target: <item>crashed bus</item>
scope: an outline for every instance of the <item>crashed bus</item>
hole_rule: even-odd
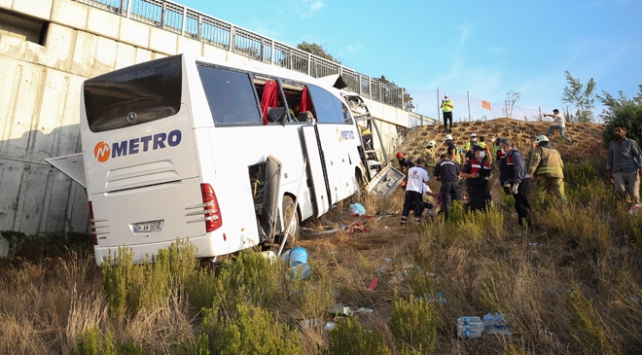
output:
[[[296,241],[301,221],[326,214],[334,204],[353,195],[371,178],[373,159],[368,160],[350,104],[358,101],[357,97],[343,98],[338,90],[308,76],[262,63],[230,64],[181,54],[123,68],[85,81],[81,91],[80,121],[82,153],[73,156],[54,158],[47,160],[85,187],[87,192],[96,263],[100,265],[107,256],[122,246],[132,248],[135,262],[141,262],[167,247],[178,238],[188,238],[196,247],[198,257],[211,259],[264,243],[281,243],[286,235],[290,244]]]

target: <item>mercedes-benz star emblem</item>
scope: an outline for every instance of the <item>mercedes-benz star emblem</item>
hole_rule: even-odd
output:
[[[135,112],[130,112],[127,116],[127,121],[131,124],[135,123],[136,119],[137,121],[137,116]]]

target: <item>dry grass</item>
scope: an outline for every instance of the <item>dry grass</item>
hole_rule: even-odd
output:
[[[496,208],[483,215],[458,215],[447,223],[439,220],[419,226],[399,227],[403,191],[398,191],[385,202],[365,197],[363,203],[370,215],[381,211],[398,212],[394,217],[373,218],[348,216],[348,203],[343,203],[324,218],[303,224],[308,229],[299,244],[309,251],[313,273],[309,281],[288,281],[285,268],[269,268],[253,258],[225,263],[215,273],[204,269],[194,278],[202,287],[177,285],[154,306],[143,305],[122,317],[110,316],[99,270],[90,254],[71,251],[51,257],[5,260],[0,263],[0,354],[72,354],[87,333],[97,328],[99,336],[139,345],[147,353],[193,354],[216,342],[210,337],[221,336],[226,325],[234,325],[244,336],[252,329],[239,316],[239,309],[249,309],[248,318],[273,326],[277,323],[284,340],[295,328],[304,353],[341,353],[336,347],[359,353],[367,350],[377,353],[434,353],[445,354],[638,354],[642,348],[642,247],[642,214],[629,216],[626,207],[603,181],[589,180],[567,186],[568,205],[550,205],[534,202],[535,231],[526,235],[518,234],[516,215],[511,208]],[[499,311],[507,316],[513,336],[486,335],[481,339],[463,340],[456,337],[455,320],[462,315],[480,315]],[[324,311],[335,301],[353,309],[370,308],[373,313],[358,313],[358,323],[341,321]],[[340,332],[329,333],[316,326],[302,326],[307,318],[338,322]],[[362,224],[368,232],[344,233],[339,225]],[[378,286],[372,291],[366,290],[376,277]],[[424,326],[433,318],[437,329]]]

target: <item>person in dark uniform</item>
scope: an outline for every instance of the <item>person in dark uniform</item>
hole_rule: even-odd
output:
[[[454,162],[450,160],[446,154],[442,154],[440,157],[440,162],[435,167],[433,176],[442,183],[440,192],[441,202],[441,208],[447,221],[449,218],[449,213],[448,208],[452,203],[453,200],[462,200],[463,198],[461,189],[458,180],[459,180],[460,170],[459,166]]]
[[[530,203],[530,196],[532,192],[532,182],[525,163],[524,157],[518,150],[514,148],[513,143],[508,139],[504,139],[500,144],[500,148],[506,155],[506,162],[507,178],[503,186],[509,188],[510,193],[514,195],[515,199],[515,206],[519,219],[519,225],[523,226],[525,220],[529,230],[532,228],[531,210]]]
[[[409,169],[415,166],[409,159],[404,158],[404,154],[401,152],[397,152],[396,157],[398,161],[400,168],[401,171],[407,175]]]
[[[503,140],[499,138],[495,141],[498,149],[495,155],[495,162],[497,163],[497,167],[499,172],[499,180],[500,184],[503,189],[505,194],[510,194],[510,190],[505,186],[506,180],[508,179],[508,175],[507,166],[508,168],[506,152],[500,149],[500,145]],[[511,169],[513,164],[512,162],[512,158],[511,156],[510,163]]]
[[[486,159],[486,149],[478,145],[473,147],[474,155],[467,161],[465,163],[462,169],[461,176],[466,178],[466,182],[468,197],[468,207],[473,211],[482,210],[480,211],[485,211],[486,206],[490,201],[489,177],[491,169],[488,159]]]

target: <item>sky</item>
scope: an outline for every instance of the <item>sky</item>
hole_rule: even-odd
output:
[[[519,92],[521,98],[514,106],[547,112],[567,106],[561,100],[563,89],[567,86],[565,70],[585,84],[592,77],[596,83],[596,93],[608,92],[614,95],[621,91],[629,97],[637,95],[642,78],[642,0],[518,0],[450,1],[404,0],[391,1],[335,0],[177,0],[178,3],[294,47],[303,41],[317,43],[345,66],[372,77],[384,76],[408,91],[413,97],[417,112],[433,117],[437,115],[437,87],[442,95],[447,92],[455,102],[455,117],[465,111],[467,91],[473,99],[473,107],[480,99],[492,102],[495,110],[503,103],[509,91]],[[596,114],[601,113],[601,104],[596,100]]]

